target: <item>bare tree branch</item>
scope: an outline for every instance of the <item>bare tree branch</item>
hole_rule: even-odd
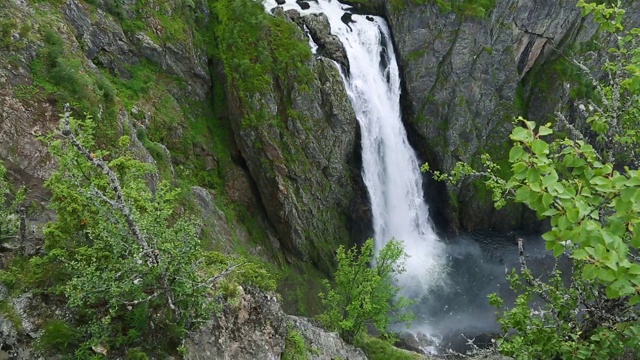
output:
[[[109,181],[111,190],[113,190],[115,196],[115,200],[110,200],[100,191],[94,188],[91,189],[103,200],[104,200],[116,210],[122,213],[129,228],[137,243],[141,246],[146,257],[149,266],[157,266],[159,263],[159,253],[151,249],[143,234],[136,223],[133,217],[130,209],[126,203],[120,183],[115,173],[109,167],[105,161],[90,152],[77,140],[70,127],[70,110],[68,102],[65,106],[65,110],[62,121],[63,125],[62,135],[68,138],[73,147],[82,154],[90,162],[104,173],[107,177]]]

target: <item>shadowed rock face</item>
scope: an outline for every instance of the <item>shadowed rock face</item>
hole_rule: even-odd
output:
[[[512,127],[512,119],[518,115],[523,115],[518,90],[532,70],[542,66],[570,44],[591,37],[595,30],[593,24],[584,21],[574,1],[500,0],[492,11],[483,19],[465,17],[452,13],[442,14],[436,5],[408,5],[402,10],[387,4],[385,12],[392,28],[406,88],[404,103],[406,118],[416,146],[433,167],[449,172],[457,161],[464,161],[478,167],[480,154],[489,153],[495,160],[505,160],[508,156],[509,145],[508,136]],[[520,208],[510,208],[500,212],[494,210],[488,194],[467,183],[458,189],[450,189],[448,216],[453,228],[468,230],[487,228],[502,230],[519,227],[527,223]],[[552,103],[539,104],[545,108],[534,120],[542,120],[562,102],[562,96],[557,96]]]

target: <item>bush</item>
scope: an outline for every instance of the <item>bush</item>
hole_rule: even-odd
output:
[[[285,341],[285,348],[284,352],[282,356],[282,360],[309,360],[310,357],[307,345],[303,336],[297,331],[293,329],[288,329],[287,335]]]
[[[373,246],[373,240],[369,238],[359,250],[355,247],[347,251],[342,245],[337,251],[338,268],[334,276],[334,286],[325,280],[323,284],[326,290],[320,296],[326,309],[318,318],[330,329],[338,332],[343,339],[351,343],[364,332],[366,323],[371,323],[380,333],[387,334],[389,323],[398,323],[410,321],[414,315],[405,309],[412,302],[398,294],[400,290],[395,284],[397,275],[405,271],[404,263],[408,255],[403,251],[402,243],[396,240],[391,240],[375,256]]]
[[[43,346],[48,349],[75,354],[76,358],[88,359],[93,349],[109,349],[109,353],[124,353],[125,348],[142,350],[130,350],[129,358],[142,359],[144,349],[150,355],[174,352],[187,332],[205,321],[213,312],[219,299],[220,282],[228,283],[228,289],[240,282],[271,290],[275,288],[274,280],[261,266],[248,262],[239,263],[220,253],[203,251],[197,234],[200,224],[180,207],[181,191],[162,181],[152,192],[146,180],[153,170],[149,165],[133,159],[127,151],[128,140],[123,137],[107,163],[105,153],[97,149],[93,136],[95,125],[90,119],[76,121],[66,112],[62,120],[62,136],[58,133],[45,138],[60,167],[46,183],[52,194],[50,205],[57,213],[57,220],[48,224],[45,230],[45,250],[43,255],[30,258],[17,257],[6,272],[0,272],[0,279],[7,280],[12,289],[27,287],[32,291],[45,294],[56,303],[64,303],[71,312],[77,331],[62,321],[55,320],[46,325]]]

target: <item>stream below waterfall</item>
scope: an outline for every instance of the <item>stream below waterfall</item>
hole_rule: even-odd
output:
[[[416,154],[409,144],[401,116],[400,101],[401,83],[390,31],[383,18],[353,14],[345,22],[343,15],[351,8],[334,0],[321,0],[305,2],[309,7],[303,11],[295,0],[287,0],[282,6],[285,10],[296,9],[300,14],[323,13],[327,16],[333,34],[339,37],[346,50],[350,66],[349,74],[341,71],[347,92],[355,110],[361,130],[363,178],[367,188],[372,209],[375,245],[378,250],[393,237],[402,240],[409,257],[406,265],[407,271],[398,278],[404,295],[417,300],[413,310],[417,317],[409,331],[413,336],[422,338],[416,346],[426,352],[437,353],[449,348],[464,352],[467,339],[500,331],[495,319],[495,310],[488,305],[487,295],[495,291],[509,300],[510,292],[504,275],[519,263],[515,235],[474,234],[443,240],[436,235],[423,194],[423,179]],[[544,242],[534,236],[527,239],[528,255],[541,269],[553,265],[553,260],[544,249]],[[276,0],[264,0],[267,11],[277,6]],[[396,328],[397,332],[407,332],[405,328]],[[310,41],[314,51],[318,48]]]

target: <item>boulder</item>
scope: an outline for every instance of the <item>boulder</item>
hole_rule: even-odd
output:
[[[282,248],[299,259],[310,262],[328,274],[334,263],[334,252],[340,244],[347,244],[350,238],[358,241],[370,234],[359,233],[360,225],[370,220],[366,193],[363,189],[359,166],[358,126],[356,117],[339,71],[334,62],[322,57],[308,59],[308,65],[313,77],[305,84],[299,84],[290,79],[273,79],[274,83],[288,84],[286,88],[274,86],[273,90],[260,93],[254,101],[266,114],[265,121],[243,122],[247,110],[237,105],[242,103],[233,89],[227,89],[230,117],[236,141],[251,175],[257,186],[261,201],[271,222],[277,231],[280,238]],[[276,16],[281,16],[290,22],[283,12],[276,9]],[[304,35],[300,30],[298,39],[304,42]],[[325,16],[312,17],[319,20]]]
[[[345,343],[336,335],[314,325],[308,319],[287,315],[282,311],[279,303],[274,295],[264,293],[252,288],[245,288],[240,290],[240,294],[237,299],[226,303],[222,310],[208,323],[199,330],[190,335],[185,342],[187,353],[185,359],[190,360],[220,359],[247,360],[265,360],[280,359],[285,351],[287,335],[289,331],[295,331],[303,336],[310,360],[330,360],[339,358],[353,360],[366,360],[364,353],[359,349]]]
[[[302,16],[302,21],[309,31],[309,33],[318,47],[319,54],[335,61],[343,67],[346,73],[349,71],[349,62],[346,51],[343,44],[336,35],[331,34],[331,29],[329,21],[325,14],[319,13],[321,14],[311,14]]]

